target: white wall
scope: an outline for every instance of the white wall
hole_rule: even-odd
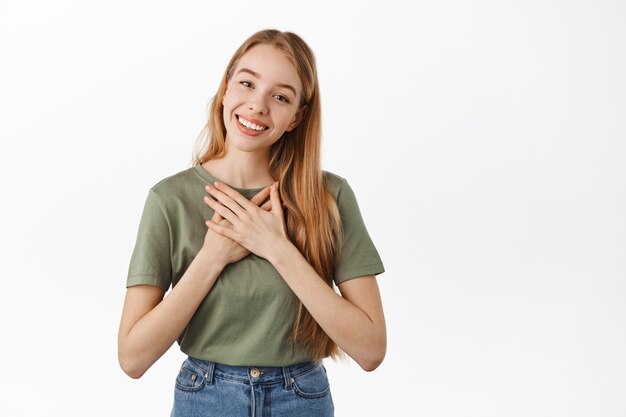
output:
[[[626,140],[626,53],[626,3],[617,1],[521,1],[357,2],[319,1],[307,6],[298,2],[18,1],[0,1],[0,156],[3,286],[0,296],[2,355],[0,359],[0,416],[169,416],[175,377],[185,356],[175,344],[140,380],[129,379],[118,366],[116,344],[128,265],[147,189],[159,180],[188,167],[193,143],[204,122],[206,106],[233,51],[251,33],[269,27],[297,32],[312,46],[318,61],[324,119],[323,168],[347,177],[357,195],[365,221],[387,269],[379,278],[388,328],[388,352],[384,363],[373,373],[364,373],[354,361],[347,365],[326,360],[337,416],[626,416],[626,403],[618,398],[626,391],[626,306]]]

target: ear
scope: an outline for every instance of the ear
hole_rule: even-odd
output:
[[[287,128],[286,131],[290,132],[297,127],[302,120],[305,113],[308,107],[306,104],[305,106],[301,107],[296,113],[293,120]]]

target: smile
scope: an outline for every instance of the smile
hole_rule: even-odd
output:
[[[267,129],[268,129],[268,126],[258,125],[247,120],[240,116],[237,116],[238,122],[242,125],[249,129],[257,131],[263,131]]]

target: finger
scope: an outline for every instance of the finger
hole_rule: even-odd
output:
[[[212,216],[211,220],[217,223],[219,223],[223,220],[226,220],[218,213],[220,212],[214,211],[213,218]]]
[[[226,219],[222,219],[221,221],[215,223],[226,226],[227,227],[232,229],[233,227],[232,223]]]
[[[231,228],[208,220],[205,222],[209,229],[213,230],[219,234],[229,238],[237,242],[238,242],[238,233]]]
[[[217,223],[219,223],[223,220],[225,220],[224,217],[217,211],[215,209],[212,217],[211,220]],[[205,201],[207,204],[208,206],[208,203],[209,202]]]
[[[262,205],[261,208],[262,209],[266,211],[271,211],[271,206],[272,208],[271,201],[268,201]]]
[[[219,222],[215,222],[211,220],[209,220],[205,221],[205,224],[208,225],[211,223],[211,224],[215,224],[231,230],[234,231],[234,228],[232,224],[227,219],[223,219]]]
[[[275,182],[272,186],[272,188],[270,194],[270,199],[272,207],[271,211],[277,213],[282,216],[283,215],[282,206],[278,190],[278,182]]]
[[[223,218],[218,212],[214,210],[213,217],[210,219],[217,223],[219,223]],[[208,204],[208,202],[205,198],[205,204],[209,205]]]
[[[247,211],[251,212],[258,208],[258,206],[254,204],[239,193],[227,185],[221,182],[216,181],[214,184],[217,189],[224,194],[229,197],[237,203],[241,207]]]
[[[272,205],[271,200],[269,200],[261,206],[262,209],[266,211],[271,211],[272,207]],[[282,205],[283,209],[286,208],[286,204],[284,202]]]
[[[262,202],[269,196],[270,192],[270,187],[272,186],[267,186],[256,194],[250,201],[257,206]]]
[[[234,225],[240,221],[238,216],[226,207],[218,202],[214,200],[209,196],[205,196],[204,199],[207,204],[214,210],[219,213],[222,217],[228,220]]]
[[[215,187],[207,184],[206,188],[209,193],[218,201],[229,209],[234,213],[241,219],[245,217],[247,210],[240,205],[239,202],[227,194]],[[250,206],[256,209],[258,207],[252,203],[240,194],[234,191],[238,195]],[[220,212],[225,218],[226,216]]]

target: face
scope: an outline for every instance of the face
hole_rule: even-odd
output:
[[[243,152],[268,152],[271,145],[281,138],[284,132],[293,130],[299,122],[304,111],[298,109],[303,87],[295,68],[282,52],[270,45],[256,45],[245,53],[240,59],[228,84],[223,100],[223,117],[226,128],[226,145],[228,150],[234,147]]]

